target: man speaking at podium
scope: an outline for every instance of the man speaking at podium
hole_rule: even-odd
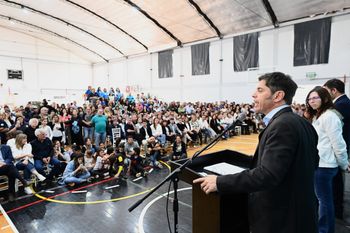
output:
[[[220,194],[243,193],[249,193],[248,206],[250,232],[255,233],[317,233],[317,207],[314,191],[314,172],[318,165],[317,134],[310,123],[292,112],[290,105],[297,89],[297,85],[289,76],[279,72],[273,72],[259,77],[259,82],[253,96],[256,113],[262,113],[266,116],[262,119],[267,127],[259,134],[259,143],[251,162],[250,169],[234,175],[216,176],[211,175],[192,181],[195,183],[199,183],[203,191],[208,194],[216,191]]]

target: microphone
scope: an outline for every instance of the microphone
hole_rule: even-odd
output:
[[[230,126],[225,129],[225,131],[232,130],[237,126],[242,124],[244,120],[245,120],[247,115],[245,111],[241,112],[243,113],[240,113],[236,120],[236,121],[233,122]]]

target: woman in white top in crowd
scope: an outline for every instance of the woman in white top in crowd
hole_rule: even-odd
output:
[[[152,133],[153,136],[157,139],[158,139],[161,144],[164,145],[166,141],[166,135],[164,134],[163,133],[161,125],[159,124],[159,120],[158,118],[154,118],[153,120],[153,124],[150,126]]]
[[[30,143],[27,143],[27,135],[23,134],[18,134],[16,137],[15,141],[15,145],[11,147],[12,152],[14,160],[15,160],[15,164],[18,170],[24,170],[24,177],[26,180],[30,180],[30,175],[31,173],[38,177],[39,181],[44,181],[46,178],[42,175],[38,173],[34,166],[34,161],[32,152],[32,148]]]
[[[47,139],[48,137],[51,141],[53,137],[53,134],[52,129],[48,126],[48,122],[47,118],[43,118],[45,119],[41,119],[41,125],[38,127],[44,129],[46,132]]]
[[[58,115],[54,115],[52,118],[52,123],[51,127],[52,131],[52,141],[56,141],[56,140],[61,142],[63,138],[64,127],[63,123],[59,121],[59,119]]]
[[[319,86],[318,86],[309,92],[306,100],[307,112],[312,123],[318,134],[318,143],[317,148],[319,152],[319,166],[315,173],[315,190],[319,203],[319,233],[334,233],[335,225],[335,217],[333,199],[333,194],[332,181],[339,169],[348,170],[349,166],[345,141],[342,136],[342,126],[341,115],[334,109],[332,100],[327,90]]]

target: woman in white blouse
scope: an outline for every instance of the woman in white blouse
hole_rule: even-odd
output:
[[[48,122],[47,118],[45,118],[41,120],[41,126],[40,124],[39,128],[43,128],[46,132],[46,135],[51,141],[53,137],[53,134],[52,129],[48,126]]]
[[[32,152],[32,148],[30,143],[27,143],[27,135],[23,134],[18,134],[15,141],[15,145],[11,147],[12,152],[16,167],[20,170],[24,170],[24,177],[26,180],[30,180],[30,175],[31,173],[37,176],[40,181],[44,181],[46,178],[42,175],[38,173],[34,166],[34,161]]]
[[[318,135],[318,143],[317,148],[319,152],[319,166],[315,173],[315,190],[319,203],[319,233],[334,233],[335,223],[335,219],[333,199],[333,194],[332,181],[339,169],[345,170],[349,170],[349,165],[345,141],[342,136],[342,126],[341,115],[334,109],[332,100],[327,90],[319,86],[318,86],[309,92],[306,100],[307,112]]]
[[[153,124],[150,126],[152,133],[152,135],[162,144],[160,145],[164,145],[166,141],[166,135],[164,134],[163,133],[161,125],[159,124],[159,120],[158,118],[154,118],[153,120]]]

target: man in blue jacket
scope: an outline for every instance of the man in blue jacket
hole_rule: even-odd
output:
[[[327,89],[331,96],[332,97],[335,109],[343,116],[342,122],[344,123],[343,128],[343,137],[346,143],[348,155],[350,150],[350,100],[344,92],[345,88],[344,84],[341,80],[337,79],[331,79],[324,84],[324,88]],[[333,181],[333,189],[335,212],[336,218],[343,219],[343,206],[344,184],[344,178],[340,169],[338,173],[335,177]]]

